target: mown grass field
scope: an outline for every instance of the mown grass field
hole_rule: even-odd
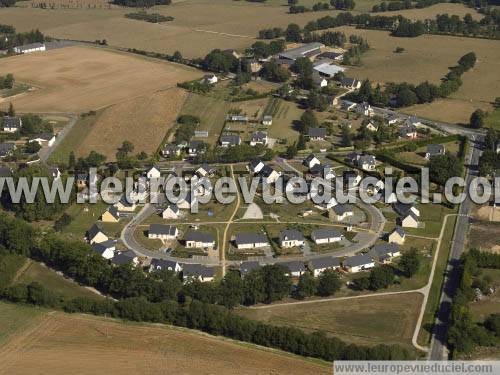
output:
[[[402,344],[409,348],[422,297],[419,293],[407,293],[409,294],[392,295],[334,301],[328,301],[303,304],[291,304],[254,309],[248,308],[241,308],[238,313],[249,318],[275,324],[293,326],[307,331],[323,330],[329,335],[338,337],[345,341],[360,344],[372,345],[381,343],[388,344]]]
[[[500,128],[500,108],[498,108],[490,112],[486,120],[486,126],[487,128],[491,128],[499,130]]]
[[[0,327],[5,326],[0,332],[10,332],[10,337],[0,349],[0,374],[18,373],[21,367],[23,373],[38,373],[42,368],[44,373],[56,374],[67,374],[69,367],[74,374],[101,373],[116,374],[173,373],[196,374],[202,373],[233,374],[279,373],[302,374],[307,373],[328,374],[331,370],[331,364],[309,360],[274,350],[269,350],[188,330],[159,325],[124,323],[114,320],[90,316],[40,312],[36,309],[0,303],[0,312]]]
[[[276,98],[271,98],[264,112],[267,115],[273,115],[273,123],[269,129],[269,136],[278,139],[286,139],[289,144],[290,144],[297,140],[299,136],[299,132],[294,128],[294,124],[299,121],[303,111],[295,103]]]

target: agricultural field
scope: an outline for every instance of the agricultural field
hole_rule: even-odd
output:
[[[299,136],[299,132],[294,127],[299,120],[303,112],[296,103],[290,102],[280,99],[272,98],[264,111],[265,115],[273,115],[273,123],[269,129],[269,136],[278,139],[286,139],[288,144],[290,144],[297,140]]]
[[[0,352],[2,352],[2,348],[6,342],[7,342],[19,331],[25,330],[39,318],[41,314],[40,310],[26,306],[0,302]]]
[[[29,93],[12,99],[13,103],[18,111],[29,112],[82,112],[99,109],[135,98],[146,96],[158,91],[174,87],[180,82],[201,77],[202,72],[178,65],[134,55],[92,47],[73,46],[48,51],[44,53],[17,56],[1,59],[0,70],[12,73],[17,80],[37,88]],[[9,100],[2,102],[1,108],[8,106]]]
[[[125,323],[114,320],[82,315],[70,315],[57,312],[49,313],[31,308],[1,303],[0,310],[1,322],[9,322],[7,328],[13,332],[0,351],[0,374],[18,373],[21,365],[24,373],[37,373],[42,367],[47,374],[67,374],[69,362],[73,374],[93,373],[122,374],[135,374],[169,372],[191,374],[207,373],[232,374],[236,372],[242,374],[269,373],[273,372],[297,374],[310,373],[327,374],[331,369],[331,364],[308,360],[274,350],[267,350],[259,347],[230,340],[218,338],[197,332],[160,325]],[[16,322],[16,326],[12,326],[12,318]]]
[[[482,251],[491,251],[496,252],[500,251],[500,246],[498,241],[500,234],[500,223],[483,221],[475,221],[471,226],[470,230],[469,241],[469,246],[472,248],[476,248]]]
[[[239,314],[249,318],[267,322],[272,324],[293,326],[309,332],[320,330],[325,332],[329,335],[338,337],[345,341],[360,344],[373,345],[381,343],[388,344],[400,344],[410,347],[412,337],[422,298],[419,293],[409,293],[396,295],[376,296],[365,298],[357,298],[345,300],[316,302],[304,304],[287,304],[275,306],[267,306],[263,308],[242,308],[238,310]]]
[[[456,63],[461,56],[470,51],[475,51],[478,60],[474,68],[463,75],[463,86],[449,98],[435,101],[429,104],[413,106],[405,109],[406,113],[418,115],[422,117],[449,122],[462,123],[468,123],[470,115],[476,108],[480,108],[491,111],[491,103],[498,94],[497,88],[500,83],[500,77],[494,73],[500,70],[500,48],[498,48],[498,41],[457,37],[430,35],[424,35],[417,38],[399,38],[391,37],[388,32],[371,30],[362,30],[351,27],[336,28],[348,34],[356,34],[367,38],[371,49],[362,56],[363,63],[362,67],[351,67],[347,74],[362,79],[368,78],[373,82],[381,83],[405,81],[416,84],[425,81],[439,83],[441,78],[448,72],[448,68]],[[393,52],[397,46],[403,47],[406,51],[398,54]]]

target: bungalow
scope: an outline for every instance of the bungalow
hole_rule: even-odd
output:
[[[357,165],[362,169],[366,171],[370,171],[375,170],[376,165],[376,161],[375,156],[366,154],[364,154],[359,157],[357,161]]]
[[[399,136],[402,138],[414,139],[418,137],[417,128],[415,125],[406,124],[402,126],[399,131]]]
[[[175,261],[168,260],[164,259],[159,259],[153,258],[150,263],[149,272],[160,271],[172,271],[177,273],[182,271],[182,267],[181,264]]]
[[[414,126],[418,128],[419,127],[423,126],[423,124],[418,118],[414,116],[407,117],[406,124],[410,126]]]
[[[114,206],[110,206],[101,216],[101,220],[102,222],[115,223],[119,222],[120,217],[119,213],[118,208]]]
[[[357,80],[358,79],[345,77],[341,79],[340,84],[341,87],[353,90],[356,90],[360,88],[361,86],[361,81]]]
[[[366,116],[370,117],[374,115],[374,111],[369,103],[365,102],[357,104],[356,108],[356,112],[365,116]]]
[[[372,258],[382,263],[386,263],[391,262],[392,258],[400,256],[401,252],[398,245],[394,243],[382,243],[372,247],[372,248],[368,253]]]
[[[41,133],[30,139],[29,142],[36,142],[41,146],[47,145],[48,147],[52,147],[55,142],[56,138],[54,134],[50,133]]]
[[[284,267],[289,271],[284,273],[286,274],[284,275],[295,277],[299,277],[307,271],[304,262],[300,261],[287,261],[289,262],[285,262],[277,263],[277,265],[280,265]]]
[[[245,261],[241,263],[239,267],[239,270],[241,277],[244,277],[250,272],[261,267],[260,263],[257,261]]]
[[[10,155],[15,151],[16,147],[17,146],[13,143],[9,142],[3,142],[5,143],[0,143],[0,158],[2,158],[6,157]]]
[[[260,173],[264,182],[268,184],[272,184],[276,182],[280,176],[280,173],[278,172],[268,165],[266,165],[261,169]]]
[[[349,217],[354,215],[354,212],[351,204],[338,204],[333,207],[329,214],[331,218],[337,221],[342,221]]]
[[[359,254],[354,256],[346,258],[342,263],[344,268],[350,273],[354,273],[373,268],[375,264],[372,258],[367,254]]]
[[[4,116],[3,119],[3,131],[6,132],[12,133],[16,132],[20,130],[22,126],[22,120],[20,117],[16,117]]]
[[[162,218],[165,219],[172,219],[174,220],[179,218],[180,212],[179,207],[175,204],[170,204],[162,213]]]
[[[399,218],[397,220],[397,224],[403,227],[416,228],[418,228],[418,216],[416,215],[411,211],[410,210],[407,214],[403,215]]]
[[[226,120],[232,122],[248,122],[249,118],[247,116],[234,114],[230,114],[226,116]]]
[[[427,150],[425,156],[426,159],[430,159],[432,157],[440,155],[444,155],[446,151],[444,146],[440,144],[431,144],[427,145]]]
[[[279,236],[279,241],[280,247],[285,248],[289,248],[294,247],[301,246],[305,244],[305,240],[303,235],[302,234],[302,233],[297,230],[293,229],[288,229],[281,231],[281,232]]]
[[[199,177],[201,178],[206,177],[211,177],[215,173],[215,169],[211,167],[207,164],[202,164],[196,169],[195,174]]]
[[[394,230],[388,235],[388,242],[391,243],[395,243],[401,245],[405,242],[405,232],[403,228],[399,226],[396,226]]]
[[[109,239],[107,235],[101,230],[97,224],[93,224],[91,228],[87,231],[86,236],[86,238],[89,244],[104,242],[108,240]]]
[[[170,240],[174,239],[178,236],[179,232],[177,228],[175,226],[159,224],[150,224],[148,232],[148,238],[153,239]]]
[[[118,210],[119,214],[120,212],[129,213],[134,212],[136,208],[136,205],[134,201],[131,202],[123,195],[118,202],[114,205]]]
[[[250,140],[250,146],[255,146],[259,144],[262,145],[266,146],[268,143],[268,137],[267,132],[257,131],[252,136]]]
[[[399,214],[401,216],[405,216],[411,212],[412,213],[416,216],[419,217],[420,215],[420,211],[412,204],[408,204],[397,201],[394,205],[393,208],[395,212]]]
[[[218,79],[216,75],[214,74],[209,74],[204,76],[203,81],[208,84],[214,84],[218,82]]]
[[[118,265],[130,264],[134,267],[137,267],[139,264],[139,259],[135,253],[131,250],[126,250],[128,251],[119,252],[115,254],[111,261],[113,264]]]
[[[303,161],[303,164],[310,169],[316,165],[320,165],[321,163],[319,159],[313,154],[308,155]]]
[[[328,85],[328,81],[323,77],[318,74],[319,75],[314,74],[316,75],[313,75],[313,81],[317,87],[321,88],[329,86]]]
[[[315,258],[310,260],[308,264],[308,269],[312,272],[314,277],[318,277],[324,272],[328,270],[334,270],[340,268],[340,262],[338,258],[330,257],[322,257],[320,258]]]
[[[313,231],[311,235],[312,240],[317,244],[324,244],[333,243],[341,241],[344,237],[340,232],[335,229],[331,228],[325,228],[323,229],[318,229]]]
[[[93,243],[92,246],[93,250],[100,254],[103,258],[107,259],[111,259],[114,257],[114,253],[116,249],[116,240],[113,240],[109,239],[109,240],[97,243],[97,242]]]
[[[254,173],[255,174],[259,173],[265,166],[265,165],[261,160],[255,159],[256,160],[252,160],[249,165],[250,172]]]
[[[215,245],[215,240],[212,234],[204,232],[194,231],[189,231],[186,235],[184,239],[186,248],[213,248]]]
[[[183,265],[182,274],[184,282],[191,280],[198,280],[201,282],[208,282],[213,281],[215,274],[214,267],[210,267],[204,266],[200,264],[187,264],[187,263]]]
[[[196,141],[193,141],[189,142],[188,148],[188,152],[189,156],[196,156],[204,152],[205,148],[204,142],[194,140]]]
[[[44,43],[43,43],[35,42],[37,43],[33,43],[14,47],[14,51],[15,53],[24,54],[36,52],[41,52],[46,51],[46,47]]]
[[[260,248],[269,246],[269,244],[266,236],[260,233],[237,233],[234,239],[234,243],[237,249],[247,249]]]
[[[180,156],[181,152],[181,148],[174,144],[165,144],[161,152],[163,157],[176,157]]]
[[[309,139],[313,141],[321,141],[325,140],[327,133],[326,128],[321,128],[311,127],[310,129],[309,127],[308,133]]]
[[[267,126],[271,126],[273,121],[273,117],[270,115],[267,115],[263,116],[262,124]]]
[[[158,166],[152,166],[146,173],[146,177],[149,179],[157,179],[161,177],[161,172]]]
[[[229,134],[227,135],[221,135],[219,140],[220,146],[226,148],[240,145],[241,143],[241,139],[239,135]]]

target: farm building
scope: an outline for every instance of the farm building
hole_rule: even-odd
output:
[[[324,44],[316,42],[312,42],[314,43],[309,43],[296,48],[290,49],[285,51],[278,54],[278,58],[284,60],[289,60],[294,61],[302,57],[310,57],[321,54],[321,48],[323,48]]]
[[[24,54],[36,52],[41,52],[46,51],[46,47],[45,44],[36,42],[38,43],[33,43],[14,47],[14,52],[17,53]]]
[[[345,68],[339,66],[331,63],[329,61],[321,60],[314,64],[314,65],[313,69],[321,76],[330,78],[334,77],[335,74],[345,71]]]

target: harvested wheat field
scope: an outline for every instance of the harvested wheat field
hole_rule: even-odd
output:
[[[126,100],[176,86],[176,83],[201,77],[202,73],[198,70],[179,65],[125,53],[99,48],[79,46],[74,46],[43,52],[0,59],[0,71],[12,73],[17,81],[28,83],[38,89],[12,100],[17,110],[25,112],[80,112],[99,109]],[[6,100],[2,105],[8,105]]]
[[[323,365],[281,352],[268,350],[202,334],[198,332],[158,325],[126,324],[113,320],[81,315],[69,315],[61,313],[46,313],[37,318],[28,326],[13,334],[0,350],[0,374],[33,374],[42,373],[55,375],[60,374],[204,374],[245,374],[278,373],[296,374],[313,373],[318,374],[331,372],[330,366]]]
[[[106,156],[108,161],[115,160],[116,151],[126,139],[134,144],[134,153],[145,152],[150,155],[155,152],[174,122],[187,96],[187,92],[176,87],[152,94],[131,99],[108,107],[101,113],[79,144],[76,151],[77,156],[86,156],[92,151],[96,151]]]

